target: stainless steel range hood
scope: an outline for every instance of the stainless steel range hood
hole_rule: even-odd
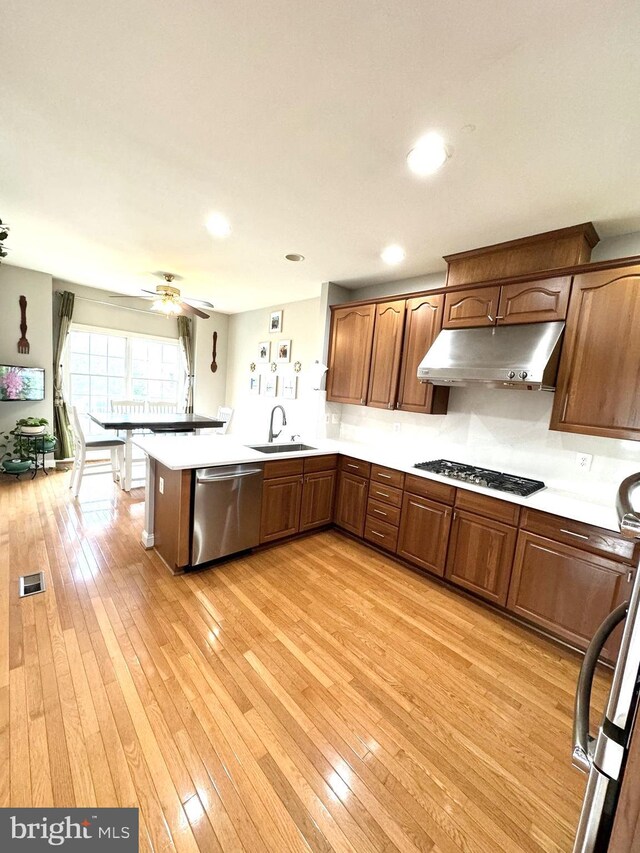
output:
[[[442,330],[418,367],[417,377],[420,381],[442,386],[461,385],[481,385],[494,388],[513,388],[527,390],[554,390],[564,322],[563,321],[464,329]]]

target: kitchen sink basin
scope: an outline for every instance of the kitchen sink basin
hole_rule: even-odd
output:
[[[316,450],[317,448],[301,443],[284,443],[280,444],[275,444],[253,445],[248,447],[262,453],[277,453],[301,451]]]

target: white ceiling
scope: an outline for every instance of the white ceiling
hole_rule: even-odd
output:
[[[353,286],[443,269],[441,255],[591,219],[603,237],[640,229],[639,2],[567,0],[465,0],[442,2],[411,0],[97,0],[3,0],[0,34],[0,216],[12,225],[10,262],[75,282],[127,292],[152,283],[148,273],[165,268],[183,275],[182,292],[210,299],[219,310],[233,312],[316,295],[323,280]],[[429,129],[439,130],[453,148],[453,157],[435,177],[420,181],[407,172],[405,156],[415,139]],[[212,240],[203,226],[209,212],[222,210],[232,222],[233,234],[225,241]],[[406,247],[406,262],[391,271],[378,256],[390,241]],[[301,252],[307,260],[297,264],[283,260],[284,253]]]

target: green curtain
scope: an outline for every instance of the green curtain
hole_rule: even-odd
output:
[[[193,365],[193,351],[192,322],[190,318],[183,316],[177,316],[177,322],[179,338],[185,372],[185,412],[189,413],[193,413],[193,382],[194,378]]]
[[[75,295],[71,291],[55,292],[54,298],[57,303],[57,311],[54,309],[54,355],[53,372],[54,394],[54,433],[58,439],[54,455],[56,459],[68,459],[73,456],[74,448],[73,438],[66,404],[63,394],[63,378],[62,359],[72,319]]]

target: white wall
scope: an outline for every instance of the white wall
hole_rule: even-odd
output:
[[[195,318],[194,361],[194,411],[198,414],[215,417],[219,406],[225,405],[226,396],[228,358],[228,340],[229,316],[212,312],[209,319]],[[211,370],[212,352],[212,338],[214,330],[218,332],[216,361],[218,368],[214,374]]]
[[[31,416],[47,418],[53,430],[53,388],[52,365],[53,361],[52,338],[52,279],[50,275],[4,264],[0,268],[0,363],[32,367],[43,367],[45,371],[45,399],[41,402],[0,402],[0,433],[13,428],[17,419]],[[19,298],[23,294],[27,300],[27,336],[30,346],[29,355],[20,355],[17,350],[17,343],[20,337],[20,319]]]
[[[325,321],[320,298],[316,298],[233,315],[229,319],[229,335],[227,389],[227,404],[235,409],[230,431],[245,440],[266,441],[268,437],[269,417],[274,405],[283,404],[287,415],[287,425],[279,438],[288,440],[294,432],[306,439],[318,437],[318,430],[324,426],[324,392],[313,391],[309,369],[315,360],[321,360]],[[258,344],[263,341],[271,340],[271,360],[275,360],[277,342],[281,339],[291,339],[291,361],[286,364],[278,364],[278,396],[274,398],[263,395],[265,378],[272,375],[268,364],[257,364]],[[303,365],[298,377],[298,395],[296,400],[283,399],[281,393],[282,376],[293,375],[293,365],[298,359]],[[257,362],[256,372],[261,376],[261,394],[253,397],[249,392],[250,362]],[[270,335],[268,324],[271,311],[283,309],[283,332]],[[276,423],[279,429],[280,414],[276,413]]]

